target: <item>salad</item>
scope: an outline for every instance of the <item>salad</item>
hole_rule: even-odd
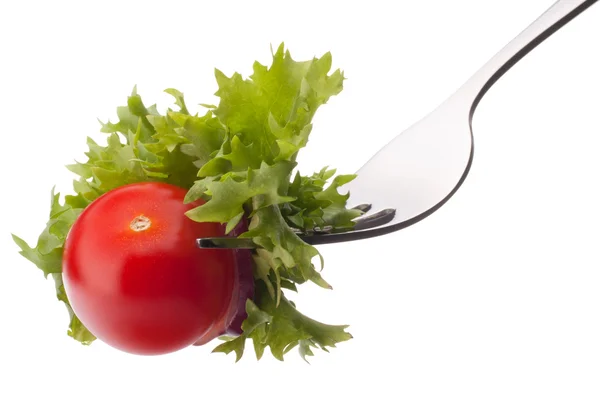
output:
[[[274,357],[283,361],[284,355],[295,347],[304,360],[316,349],[325,350],[351,338],[346,326],[328,325],[305,316],[285,294],[308,282],[326,289],[332,288],[321,274],[323,259],[317,249],[298,238],[297,233],[328,227],[349,229],[362,211],[347,208],[348,193],[340,193],[340,188],[356,176],[339,174],[327,167],[306,177],[296,172],[298,152],[307,144],[316,110],[343,89],[344,75],[339,69],[331,72],[332,54],[304,61],[295,61],[282,43],[273,53],[270,67],[255,61],[252,75],[245,79],[238,72],[229,77],[215,69],[218,105],[202,104],[200,113],[189,109],[182,92],[172,88],[165,91],[173,97],[174,106],[161,113],[155,105],[147,106],[134,88],[125,105],[117,108],[118,121],[102,123],[101,130],[108,136],[105,145],[88,138],[87,160],[67,166],[76,176],[72,193],[62,197],[52,189],[49,219],[34,247],[13,234],[22,255],[55,281],[57,298],[65,304],[70,316],[68,335],[87,346],[97,339],[128,353],[155,355],[177,351],[192,345],[204,345],[219,340],[213,352],[236,353],[236,362],[243,356],[246,344],[251,342],[258,360],[268,347]],[[201,249],[196,246],[196,238],[227,235],[252,239],[257,249]]]

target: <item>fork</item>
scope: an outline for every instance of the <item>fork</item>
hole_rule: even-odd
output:
[[[496,81],[521,59],[538,45],[597,1],[593,0],[558,0],[554,4],[491,59],[461,87],[435,110],[400,134],[380,150],[356,172],[358,178],[346,185],[351,195],[350,200],[361,210],[365,212],[364,216],[355,220],[356,224],[351,230],[337,232],[326,230],[320,231],[298,232],[298,236],[307,243],[314,245],[342,242],[370,238],[394,232],[412,225],[429,216],[442,207],[459,189],[467,177],[473,160],[474,144],[472,129],[473,114],[482,98]],[[197,245],[202,248],[256,248],[252,240],[233,237],[212,237],[197,239]],[[381,183],[377,178],[381,175],[381,171],[386,171],[386,184]]]

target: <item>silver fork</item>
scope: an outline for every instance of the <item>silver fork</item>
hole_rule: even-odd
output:
[[[447,100],[427,116],[400,134],[380,150],[362,167],[357,171],[357,178],[346,186],[351,195],[350,200],[367,214],[357,219],[354,229],[342,232],[317,231],[297,233],[305,242],[315,245],[365,239],[387,234],[410,226],[426,218],[445,204],[456,192],[465,180],[471,167],[474,150],[471,124],[473,115],[481,99],[496,81],[530,51],[598,0],[559,0],[499,52]],[[197,245],[202,248],[256,248],[252,240],[232,237],[213,237],[197,239]],[[381,171],[386,171],[386,184],[376,179],[381,176]],[[370,214],[369,210],[380,210]]]

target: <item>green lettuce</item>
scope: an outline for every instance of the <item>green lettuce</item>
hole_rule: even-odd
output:
[[[272,64],[268,67],[255,61],[252,74],[245,80],[238,72],[229,77],[216,70],[218,106],[204,105],[204,115],[190,113],[182,93],[174,88],[165,90],[174,98],[175,106],[160,114],[155,105],[145,106],[135,87],[125,106],[117,107],[118,122],[101,123],[101,131],[108,135],[106,145],[100,145],[88,137],[87,161],[66,166],[78,177],[73,182],[74,195],[66,195],[61,205],[60,194],[52,192],[49,219],[34,248],[13,234],[22,255],[55,280],[57,298],[65,303],[71,319],[67,334],[85,345],[96,340],[73,312],[63,286],[61,270],[63,247],[67,233],[81,212],[100,195],[126,184],[147,181],[165,182],[187,189],[186,203],[203,198],[205,203],[185,214],[196,222],[220,222],[229,233],[242,218],[249,218],[249,229],[239,237],[251,238],[258,247],[253,253],[256,296],[245,305],[249,317],[243,323],[243,334],[237,337],[226,337],[213,351],[226,353],[235,352],[237,361],[242,357],[247,339],[252,341],[257,358],[261,358],[266,348],[280,361],[290,349],[298,347],[301,357],[311,356],[314,348],[327,349],[351,338],[345,325],[327,325],[305,317],[285,295],[284,290],[298,291],[297,286],[309,281],[324,288],[332,288],[322,276],[323,259],[316,248],[299,239],[297,232],[320,229],[348,229],[362,212],[345,207],[349,194],[339,193],[340,187],[354,179],[354,175],[335,175],[336,171],[327,167],[309,176],[294,173],[298,151],[307,145],[312,128],[312,120],[318,108],[343,90],[344,75],[340,70],[331,71],[332,60],[330,52],[307,61],[294,61],[282,43],[272,55]],[[315,268],[314,259],[320,259],[320,269]]]

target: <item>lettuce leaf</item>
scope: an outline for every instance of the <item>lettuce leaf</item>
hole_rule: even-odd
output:
[[[235,338],[223,338],[225,342],[216,347],[213,351],[227,353],[236,352],[236,362],[240,360],[244,353],[246,341],[251,338],[258,359],[262,358],[266,347],[270,347],[271,352],[276,359],[283,361],[286,353],[297,347],[302,358],[307,361],[306,357],[314,355],[312,348],[318,348],[328,352],[328,347],[335,348],[337,343],[349,340],[353,337],[345,331],[348,325],[327,325],[309,318],[299,312],[294,304],[284,297],[278,305],[268,293],[261,282],[257,286],[257,295],[254,301],[248,300],[246,306],[248,317],[242,324],[243,334]]]
[[[63,203],[53,189],[49,220],[35,247],[30,247],[22,238],[12,235],[22,255],[55,280],[57,298],[65,303],[71,319],[68,334],[81,343],[90,344],[96,339],[78,319],[71,308],[63,286],[61,270],[63,246],[67,233],[83,209],[104,193],[127,184],[146,181],[166,182],[187,189],[186,203],[202,198],[207,202],[187,213],[188,218],[198,222],[217,222],[226,224],[228,233],[244,217],[249,218],[249,230],[241,235],[254,241],[259,246],[253,255],[256,295],[247,305],[248,317],[243,326],[243,334],[216,347],[215,352],[235,352],[238,359],[242,356],[246,340],[252,340],[257,358],[269,347],[274,357],[281,360],[290,349],[297,347],[302,357],[313,355],[312,348],[326,349],[351,338],[346,326],[325,325],[302,315],[284,295],[283,290],[297,290],[297,285],[310,281],[324,288],[331,288],[312,262],[318,258],[323,269],[323,260],[317,249],[297,238],[297,231],[317,229],[347,229],[362,212],[345,208],[349,194],[340,194],[339,188],[353,179],[353,175],[335,175],[335,170],[326,167],[310,176],[293,175],[299,150],[306,146],[312,127],[312,120],[317,109],[342,90],[344,77],[340,70],[331,71],[331,53],[306,61],[294,61],[282,43],[273,54],[270,67],[254,62],[253,73],[245,80],[238,72],[229,77],[216,69],[218,106],[207,106],[203,115],[190,113],[182,92],[172,88],[164,90],[174,98],[175,107],[160,113],[154,105],[146,107],[135,87],[124,106],[117,108],[117,122],[101,122],[101,131],[107,134],[106,145],[100,145],[88,137],[87,160],[66,166],[77,176],[73,183],[74,194],[66,196]]]

